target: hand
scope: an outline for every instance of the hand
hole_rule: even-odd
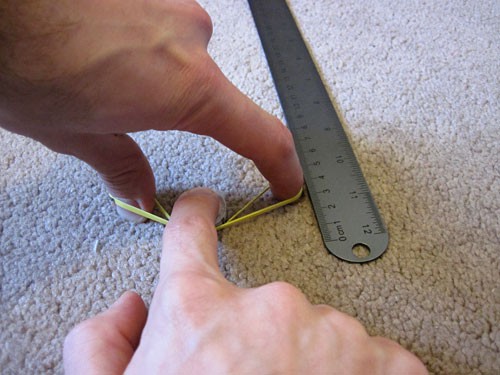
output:
[[[96,169],[113,195],[146,210],[151,210],[154,204],[155,186],[153,174],[149,164],[139,147],[126,133],[150,129],[163,130],[176,129],[213,137],[236,152],[253,160],[260,171],[270,181],[273,192],[279,198],[289,198],[299,191],[303,183],[302,172],[290,133],[278,119],[265,112],[234,87],[221,72],[206,51],[213,28],[209,16],[195,1],[183,0],[91,0],[85,1],[51,0],[30,1],[22,0],[3,1],[0,16],[0,124],[10,130],[36,139],[55,151],[76,156]]]
[[[127,292],[107,311],[78,325],[66,338],[64,352],[64,364],[68,374],[134,373],[143,374],[338,374],[427,374],[425,368],[417,358],[392,341],[378,337],[370,337],[356,320],[326,305],[312,306],[298,289],[286,283],[278,282],[251,289],[241,289],[227,281],[219,271],[217,256],[217,238],[214,222],[218,209],[218,198],[207,189],[196,189],[182,195],[174,206],[171,220],[165,229],[159,281],[148,313],[140,297],[135,293]]]

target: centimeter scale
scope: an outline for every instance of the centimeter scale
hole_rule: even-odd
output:
[[[346,261],[359,263],[371,261],[382,255],[387,248],[389,239],[388,234],[341,123],[304,41],[285,0],[249,0],[250,7],[289,127],[294,137],[295,144],[303,169],[308,192],[326,248],[334,255]],[[364,249],[364,254],[360,256],[359,249]]]

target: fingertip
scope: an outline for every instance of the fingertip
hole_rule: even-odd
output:
[[[147,309],[141,297],[135,292],[127,291],[105,311],[91,318],[80,323],[69,332],[65,339],[63,349],[63,359],[65,371],[69,373],[83,374],[94,373],[123,373],[140,341],[142,332],[147,319]]]
[[[217,194],[219,201],[219,208],[217,216],[215,220],[215,226],[219,225],[223,223],[227,217],[227,204],[223,195],[219,192],[214,192]]]
[[[298,195],[301,191],[304,185],[304,181],[302,175],[298,177],[293,178],[293,180],[286,184],[271,184],[271,191],[274,197],[275,197],[279,200],[285,200],[290,199]]]
[[[304,182],[304,178],[302,169],[298,155],[295,146],[292,134],[289,129],[282,124],[278,119],[275,120],[281,123],[275,126],[279,135],[275,139],[273,164],[270,172],[265,171],[274,178],[271,181],[271,190],[278,199],[288,199],[297,195],[303,186]]]
[[[225,213],[225,201],[222,196],[207,188],[198,187],[187,191],[180,195],[175,203],[172,212],[172,219],[174,219],[181,214],[193,214],[197,216],[201,215],[208,218],[215,223],[221,215]]]
[[[116,210],[119,216],[125,220],[136,224],[143,223],[146,221],[146,218],[136,214],[117,205]],[[127,204],[138,208],[143,208],[134,200],[121,198],[117,198],[121,201]],[[145,210],[148,211],[150,210]]]
[[[164,230],[163,239],[163,251],[161,265],[161,274],[166,276],[173,272],[197,269],[211,272],[212,274],[218,272],[216,220],[223,208],[222,199],[217,193],[205,188],[196,188],[183,193],[175,202],[170,219]]]
[[[138,307],[146,311],[146,306],[141,296],[134,291],[128,290],[121,295],[118,300],[115,301],[109,308],[112,309],[119,308],[117,309],[132,307]]]
[[[200,239],[208,243],[208,239],[216,239],[215,223],[220,213],[222,206],[222,200],[220,196],[212,190],[205,188],[194,188],[181,194],[174,204],[169,222],[165,227],[163,234],[163,239],[164,247],[168,242],[171,246],[172,242],[178,245],[187,241],[194,242]]]
[[[126,321],[133,322],[140,327],[143,327],[146,321],[148,312],[142,297],[135,292],[130,290],[123,293],[106,311],[100,314],[111,317],[112,315],[117,323],[123,319]]]

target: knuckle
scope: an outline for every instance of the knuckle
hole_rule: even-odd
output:
[[[268,284],[263,287],[269,292],[274,293],[278,295],[284,296],[288,296],[292,297],[296,294],[301,294],[301,290],[300,292],[296,287],[289,283],[281,281],[277,281]]]
[[[411,358],[409,365],[408,363],[410,370],[410,374],[415,375],[428,375],[429,373],[426,367],[422,361],[414,355],[412,353],[412,360]]]
[[[296,153],[292,134],[287,128],[279,123],[278,129],[279,129],[277,136],[275,139],[276,145],[276,156],[280,161],[286,162],[293,158]]]
[[[192,12],[191,16],[193,21],[201,28],[205,31],[208,38],[210,38],[213,32],[213,24],[211,18],[206,10],[201,7],[197,2],[193,4]]]
[[[365,338],[369,337],[367,332],[364,326],[357,319],[339,311],[334,309],[335,308],[330,308],[325,314],[325,316],[336,329],[346,332],[350,335],[357,337]]]
[[[271,331],[273,335],[288,335],[293,328],[296,327],[299,321],[303,323],[305,318],[308,314],[311,305],[301,291],[289,283],[277,281],[259,287],[251,290],[250,295],[250,300],[259,300],[259,313],[265,316],[273,316],[272,327],[268,327]]]
[[[270,301],[275,305],[282,306],[288,306],[302,302],[302,303],[306,301],[304,294],[296,287],[286,282],[278,281],[263,286],[261,291],[265,292]]]
[[[354,318],[350,316],[346,315],[344,315],[343,319],[343,323],[349,330],[350,331],[357,335],[362,336],[368,337],[368,334],[365,328],[361,322]]]
[[[214,100],[222,91],[222,87],[221,72],[206,51],[202,50],[192,51],[182,70],[182,76],[184,77],[183,88],[177,94],[178,102],[179,118],[175,127],[179,130],[184,130],[188,129],[196,131],[193,127],[200,122],[205,122],[206,118],[210,118],[217,115],[216,106],[214,107]]]
[[[167,20],[172,19],[172,15],[174,15],[175,19],[184,24],[197,27],[200,30],[209,38],[211,36],[213,29],[213,25],[209,15],[203,7],[195,1],[189,1],[174,2],[168,3],[164,2],[160,8],[159,12],[163,16],[162,18]]]
[[[371,338],[372,343],[383,350],[388,369],[387,373],[394,374],[400,373],[404,369],[405,373],[413,375],[424,375],[429,373],[422,361],[415,355],[410,352],[394,341],[383,337],[378,336]]]

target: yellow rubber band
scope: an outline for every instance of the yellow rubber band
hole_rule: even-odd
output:
[[[246,204],[226,221],[216,227],[217,230],[221,230],[235,224],[247,221],[276,209],[295,202],[303,195],[303,189],[302,187],[298,194],[291,198],[279,202],[239,217],[244,211],[269,190],[269,187],[268,187],[260,193]],[[155,199],[155,203],[158,209],[166,218],[163,218],[128,204],[110,195],[116,205],[126,210],[143,217],[162,224],[165,225],[169,222],[170,216],[166,210],[161,205],[157,199]]]
[[[160,211],[165,217],[168,221],[170,219],[170,215],[168,213],[159,202],[155,197],[155,203],[156,205]]]
[[[239,210],[232,216],[225,222],[230,222],[237,218],[237,217],[249,207],[262,196],[271,188],[269,187],[267,187],[267,188],[257,195],[251,200],[248,202]]]
[[[143,210],[136,207],[123,202],[117,198],[110,195],[116,205],[122,208],[135,214],[157,222],[166,225],[168,222],[168,218],[163,218]],[[165,211],[164,214],[168,214],[159,203],[155,198],[155,202],[159,209]]]

